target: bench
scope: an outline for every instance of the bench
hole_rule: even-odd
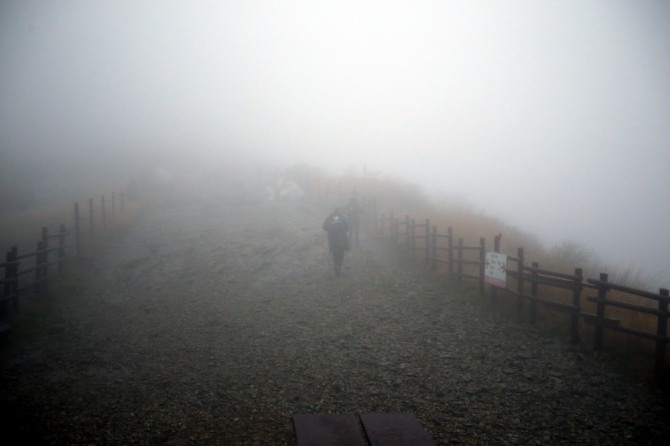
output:
[[[423,429],[418,421],[411,413],[372,413],[357,415],[349,413],[342,414],[297,414],[292,417],[298,446],[434,446],[435,444],[430,435]]]

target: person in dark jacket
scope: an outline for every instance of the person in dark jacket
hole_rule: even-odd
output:
[[[336,274],[340,276],[345,251],[349,249],[348,231],[349,229],[347,220],[345,216],[339,208],[335,208],[331,214],[326,218],[323,224],[323,228],[326,232],[327,230],[329,247],[334,263]]]

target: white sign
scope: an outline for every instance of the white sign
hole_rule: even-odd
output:
[[[487,252],[485,264],[485,283],[498,287],[506,288],[507,255],[494,252]]]

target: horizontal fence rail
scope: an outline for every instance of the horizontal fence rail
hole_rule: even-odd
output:
[[[588,315],[588,322],[595,324],[594,348],[597,352],[603,349],[603,337],[605,328],[656,341],[655,370],[662,370],[665,364],[666,346],[670,341],[668,337],[667,328],[669,314],[668,307],[670,300],[668,289],[660,289],[658,294],[609,283],[607,274],[601,273],[599,279],[588,279],[588,283],[594,285],[598,296],[588,296],[587,300],[596,303],[597,310],[595,315]],[[610,318],[606,316],[608,308],[621,308],[629,311],[645,313],[656,316],[657,320],[657,333],[651,333],[622,325],[619,320]],[[656,308],[642,305],[638,305],[614,299],[608,297],[608,292],[615,290],[640,297],[656,304]]]
[[[112,192],[110,200],[102,195],[99,201],[88,199],[87,217],[81,216],[78,202],[74,203],[73,220],[73,230],[68,230],[65,224],[61,224],[57,232],[50,233],[47,226],[42,227],[41,234],[34,250],[25,252],[19,250],[19,246],[13,246],[7,251],[4,262],[0,263],[0,334],[11,331],[10,314],[19,310],[19,300],[33,295],[46,294],[49,290],[49,281],[53,274],[62,272],[66,263],[73,255],[78,258],[82,257],[87,249],[92,250],[96,242],[102,238],[115,224],[115,219],[126,210],[126,195],[123,191],[118,195]],[[132,182],[128,194],[133,200],[137,198],[136,186]]]
[[[508,279],[504,287],[489,285],[489,291],[493,302],[497,302],[500,292],[515,298],[520,316],[524,310],[524,303],[528,303],[528,321],[533,324],[537,322],[538,306],[566,314],[569,319],[569,334],[572,343],[579,344],[582,338],[581,329],[584,324],[593,327],[594,351],[603,351],[605,329],[650,340],[655,343],[654,373],[659,379],[666,367],[666,352],[670,339],[668,335],[668,324],[670,299],[667,289],[662,288],[656,293],[632,288],[608,282],[608,274],[601,273],[599,279],[584,278],[582,268],[575,268],[573,273],[568,273],[543,269],[535,262],[527,264],[523,248],[518,248],[515,255],[507,255],[506,275]],[[425,223],[417,223],[408,214],[402,219],[396,219],[392,210],[388,215],[375,216],[375,233],[392,241],[414,259],[417,253],[425,252],[425,261],[434,270],[438,272],[446,267],[448,275],[456,280],[469,279],[476,282],[481,293],[485,294],[486,286],[485,268],[486,256],[486,239],[481,237],[478,245],[467,245],[461,237],[455,242],[454,230],[450,226],[445,233],[440,233],[436,225],[430,226],[430,220],[426,218]],[[656,330],[652,332],[625,325],[618,319],[610,315],[612,308],[634,313],[650,315],[656,318]],[[612,290],[646,300],[643,305],[615,299],[609,295]],[[558,299],[549,290],[560,290],[570,295],[564,300]],[[493,252],[500,253],[500,235],[495,235]],[[595,306],[595,312],[590,312],[585,307],[587,303]],[[584,296],[585,291],[598,292],[593,296]]]
[[[20,254],[18,247],[13,247],[6,253],[5,262],[0,264],[0,268],[5,269],[2,281],[3,291],[0,301],[0,321],[8,318],[10,305],[15,312],[19,307],[19,297],[46,292],[48,288],[50,268],[55,267],[57,272],[61,272],[68,257],[66,240],[70,234],[67,230],[65,225],[61,224],[58,232],[53,235],[49,235],[47,226],[42,228],[42,237],[37,243],[36,250]],[[57,242],[54,247],[49,244],[53,241]],[[5,322],[2,327],[8,328]]]

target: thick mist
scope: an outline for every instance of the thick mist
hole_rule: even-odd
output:
[[[670,6],[661,1],[565,1],[561,2],[429,1],[284,1],[114,2],[9,0],[0,3],[0,154],[3,190],[16,178],[37,178],[45,189],[79,190],[91,183],[121,181],[157,166],[173,171],[215,171],[226,166],[311,164],[330,171],[397,177],[419,185],[434,197],[449,196],[538,236],[547,246],[569,239],[595,251],[608,264],[641,268],[653,274],[670,271],[670,238],[665,235],[670,209],[670,82]]]

